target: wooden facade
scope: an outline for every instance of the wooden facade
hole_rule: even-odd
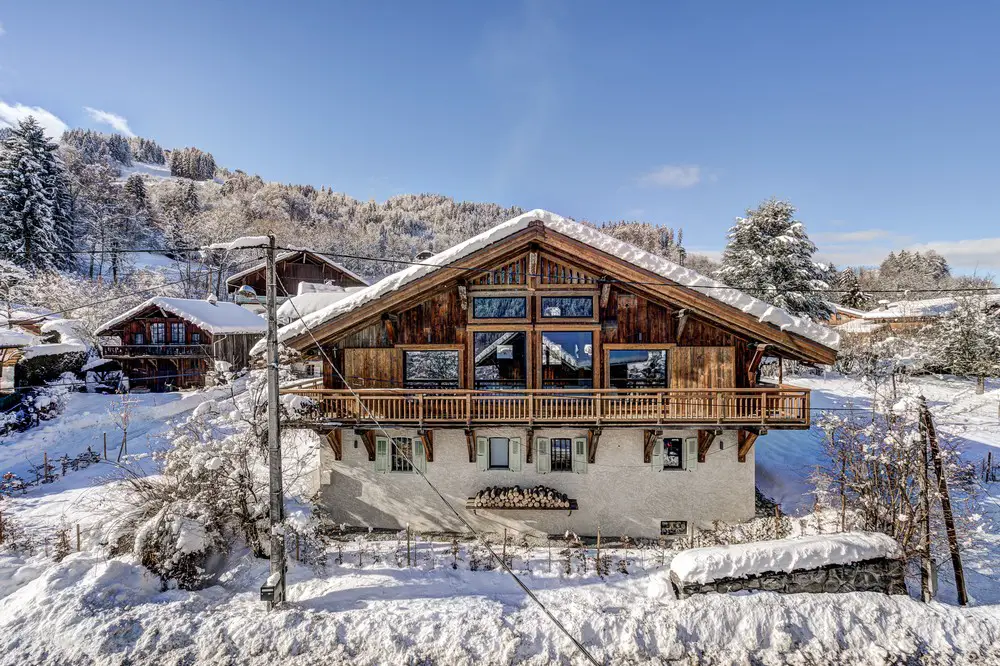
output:
[[[277,293],[280,298],[294,296],[298,293],[299,283],[327,283],[347,287],[367,286],[365,282],[336,264],[317,254],[305,250],[281,254],[276,260],[276,269],[278,278]],[[249,285],[262,298],[266,292],[266,266],[262,264],[231,277],[227,281],[228,292],[233,295],[242,285]]]
[[[324,420],[363,425],[374,417],[383,423],[467,427],[489,424],[603,425],[651,426],[675,424],[739,429],[748,427],[805,428],[809,423],[809,390],[760,384],[757,369],[764,351],[809,362],[833,363],[834,350],[760,321],[697,291],[668,282],[639,267],[547,229],[537,223],[464,259],[463,270],[439,270],[286,342],[291,346],[326,358],[323,389],[303,392],[319,401]],[[442,351],[440,366],[458,371],[438,377],[442,385],[408,375],[408,364],[426,351]]]

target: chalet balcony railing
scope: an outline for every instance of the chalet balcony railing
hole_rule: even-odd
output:
[[[102,345],[102,354],[105,358],[122,357],[193,357],[210,356],[210,348],[205,345],[189,345],[158,344],[154,345]]]
[[[373,416],[383,424],[460,425],[518,424],[523,425],[565,424],[618,425],[760,425],[789,428],[807,428],[810,420],[810,390],[791,387],[741,389],[567,389],[502,391],[387,389],[358,389],[355,394],[346,390],[314,389],[294,389],[281,392],[309,397],[318,404],[318,420],[349,424],[370,423]]]

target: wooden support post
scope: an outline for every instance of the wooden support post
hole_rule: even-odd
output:
[[[587,434],[588,456],[588,464],[595,464],[596,458],[596,453],[601,435],[603,429],[599,428],[589,428]]]
[[[959,605],[964,606],[968,604],[968,596],[964,573],[964,569],[959,548],[947,480],[943,465],[935,427],[925,401],[921,396],[921,409],[926,426],[931,455],[934,466],[946,528],[946,535],[948,540],[955,578]]]
[[[652,460],[652,453],[655,441],[656,434],[656,430],[644,430],[644,436],[643,457],[644,463],[650,464]]]
[[[747,454],[749,453],[760,433],[748,430],[744,430],[740,429],[738,436],[738,462],[745,463]]]
[[[758,344],[755,348],[753,355],[747,367],[747,380],[748,386],[756,386],[755,378],[765,352],[767,345]]]
[[[688,315],[686,310],[682,309],[677,312],[678,323],[677,326],[676,342],[679,344],[687,323],[688,321]]]
[[[383,324],[389,344],[394,346],[397,341],[397,324],[396,319],[391,315],[387,314],[382,317]]]
[[[434,462],[434,454],[433,431],[429,430],[420,430],[418,435],[423,445],[426,459],[427,462]]]
[[[338,461],[342,460],[343,455],[342,450],[342,429],[336,428],[327,433],[326,438],[334,454],[334,458]]]
[[[475,431],[470,429],[466,429],[465,432],[467,444],[469,463],[476,463],[476,452]]]
[[[76,548],[77,552],[81,552],[81,532],[79,522],[76,525]]]
[[[599,305],[601,309],[606,308],[608,304],[610,295],[610,282],[604,281],[606,282],[602,282],[600,290]]]
[[[362,441],[364,442],[368,455],[369,461],[375,461],[376,457],[376,433],[372,430],[367,430],[362,433]]]
[[[710,430],[698,430],[698,462],[704,463],[708,452],[716,436],[716,431]]]
[[[928,465],[928,454],[929,444],[926,423],[921,412],[919,422],[921,435],[924,444],[921,448],[921,467],[918,474],[918,478],[921,515],[920,519],[921,537],[919,548],[921,563],[921,598],[926,604],[932,600],[932,592],[931,588],[933,576],[930,545],[930,507]]]

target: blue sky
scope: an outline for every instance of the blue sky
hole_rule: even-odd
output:
[[[212,152],[220,164],[280,181],[326,185],[360,198],[381,200],[398,193],[437,192],[458,198],[545,209],[582,219],[639,219],[683,228],[689,249],[720,250],[733,217],[771,195],[791,199],[824,256],[839,262],[877,262],[891,248],[936,247],[962,272],[1000,272],[1000,131],[1000,87],[998,83],[1000,3],[878,2],[803,3],[393,2],[195,2],[53,1],[0,4],[0,118],[14,118],[33,107],[53,125],[126,128],[170,147],[194,145]]]

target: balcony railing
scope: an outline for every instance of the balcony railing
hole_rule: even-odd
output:
[[[348,424],[371,423],[373,417],[383,424],[416,425],[540,425],[575,424],[606,425],[762,425],[781,428],[808,428],[810,390],[791,387],[741,389],[581,389],[501,391],[385,389],[357,389],[356,394],[346,390],[296,389],[281,392],[309,397],[318,404],[318,419],[323,422]]]
[[[102,354],[105,358],[126,357],[197,357],[210,356],[210,348],[206,345],[188,345],[158,344],[156,345],[108,345],[102,346]]]

